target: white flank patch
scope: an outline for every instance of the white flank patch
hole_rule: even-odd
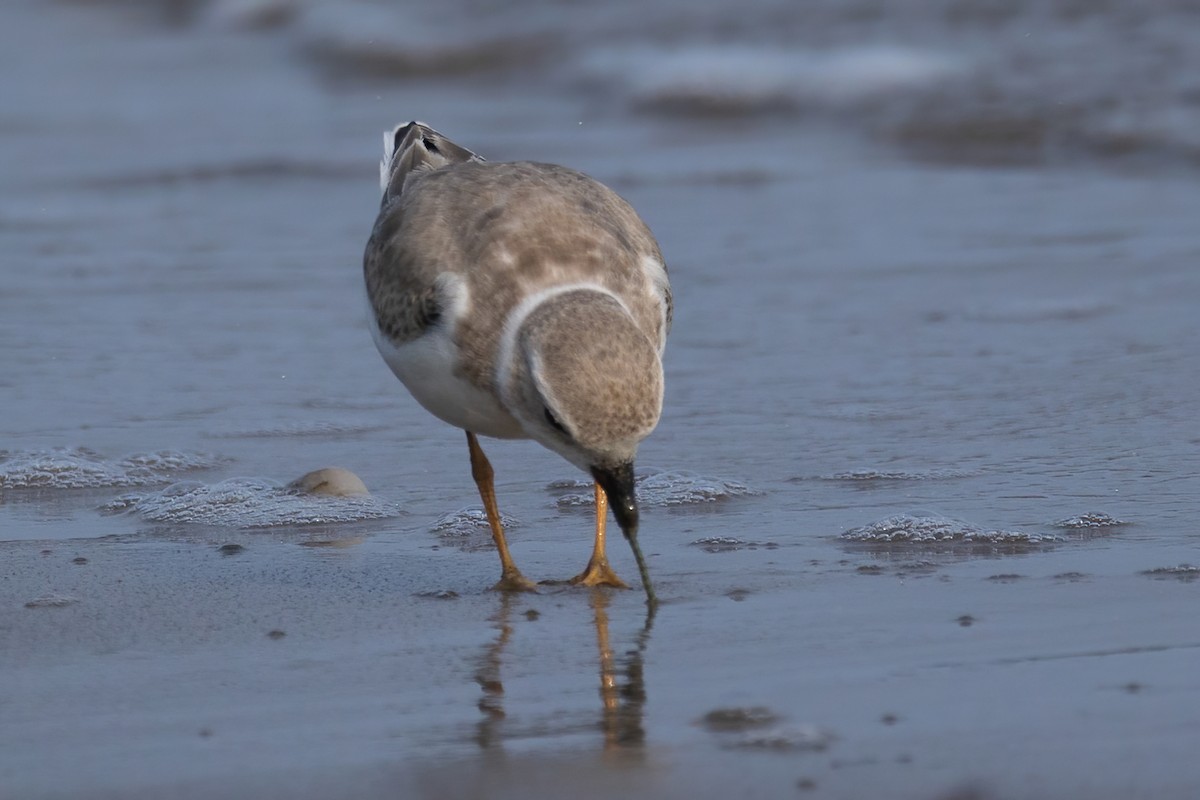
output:
[[[444,328],[438,327],[416,340],[397,346],[381,335],[376,327],[373,331],[376,345],[387,364],[419,403],[432,414],[451,425],[483,435],[499,438],[529,438],[518,422],[504,410],[491,394],[479,389],[455,372],[458,361],[458,350]]]
[[[529,438],[518,422],[505,410],[491,393],[480,389],[458,374],[460,354],[454,342],[454,331],[461,316],[469,311],[470,299],[465,284],[455,276],[444,273],[439,279],[439,298],[445,301],[446,309],[441,321],[420,337],[397,346],[381,332],[372,312],[368,307],[368,323],[377,348],[384,360],[417,401],[432,414],[451,425],[483,435],[499,438]]]

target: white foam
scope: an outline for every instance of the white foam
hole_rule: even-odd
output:
[[[697,475],[689,472],[648,470],[638,474],[635,479],[635,487],[639,504],[644,507],[664,507],[711,503],[739,497],[756,496],[763,493],[740,482]],[[557,504],[560,508],[594,506],[594,485],[588,481],[561,481],[550,485],[550,489],[555,491],[581,489],[586,491],[570,491],[558,497]]]
[[[1013,545],[1050,543],[1064,541],[1064,537],[1058,535],[998,530],[990,530],[956,519],[922,512],[895,515],[842,533],[840,538],[851,541],[875,543],[891,543],[902,542],[924,544],[948,543]]]
[[[162,451],[134,454],[118,459],[111,459],[87,448],[57,447],[39,450],[0,451],[0,489],[68,489],[139,486],[166,483],[181,472],[210,468],[223,463],[224,459],[211,454],[176,451]]]
[[[179,482],[155,492],[126,494],[102,506],[101,510],[108,513],[134,513],[153,522],[198,524],[238,528],[253,528],[354,522],[392,517],[400,513],[399,508],[369,496],[328,496],[307,494],[283,487],[273,482],[254,478],[233,478],[211,485],[195,481]]]
[[[472,507],[450,512],[440,517],[431,527],[431,531],[443,537],[465,537],[486,533],[490,536],[490,524],[483,508]],[[501,523],[506,530],[519,526],[520,522],[516,518],[501,512]]]

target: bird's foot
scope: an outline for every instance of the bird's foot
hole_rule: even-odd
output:
[[[518,571],[514,569],[511,571],[505,571],[499,581],[493,588],[494,591],[515,592],[531,592],[536,593],[538,590],[536,584],[526,578]]]
[[[589,587],[604,586],[628,589],[628,585],[617,576],[610,566],[606,559],[597,560],[593,559],[588,564],[584,571],[567,582],[573,585]]]

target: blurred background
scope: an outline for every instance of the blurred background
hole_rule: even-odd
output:
[[[381,133],[416,118],[491,160],[548,160],[584,170],[626,196],[655,230],[670,267],[676,302],[664,419],[640,458],[661,480],[643,485],[644,539],[667,611],[637,647],[646,747],[692,753],[666,775],[697,797],[751,773],[766,797],[814,784],[836,796],[927,797],[977,780],[1000,796],[1193,797],[1197,740],[1194,614],[1200,503],[1200,5],[1196,0],[609,0],[605,2],[244,0],[5,0],[0,11],[0,575],[0,667],[0,790],[128,793],[174,780],[290,773],[474,753],[477,738],[535,753],[594,741],[596,635],[603,614],[568,592],[496,608],[494,556],[478,521],[462,435],[421,411],[380,361],[365,327],[360,258],[377,210]],[[518,561],[531,577],[560,577],[582,566],[591,529],[568,464],[528,443],[487,443]],[[719,705],[768,705],[783,718],[819,726],[733,749],[694,721]],[[372,504],[315,508],[279,491],[298,474],[334,463],[354,470],[374,493]],[[638,596],[614,594],[612,642],[627,655],[644,620]],[[508,724],[480,705],[479,650],[506,687]],[[772,747],[820,753],[795,768]],[[246,548],[236,560],[216,555],[223,543]]]

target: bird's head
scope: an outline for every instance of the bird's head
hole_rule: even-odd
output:
[[[530,311],[517,329],[507,372],[503,373],[501,390],[507,406],[530,437],[590,474],[604,489],[625,536],[636,536],[638,517],[633,478],[633,465],[639,443],[656,427],[661,413],[663,393],[663,374],[659,353],[616,299],[602,292],[585,290],[561,293]]]

